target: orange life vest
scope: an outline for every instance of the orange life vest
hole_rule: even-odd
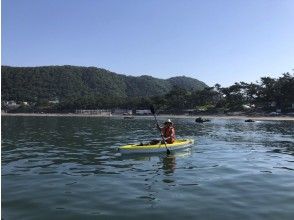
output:
[[[170,126],[172,127],[163,127],[162,132],[165,139],[166,137],[166,142],[170,144],[174,142],[176,138],[175,135],[175,131],[174,127]]]

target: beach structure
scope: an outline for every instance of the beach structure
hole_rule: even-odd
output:
[[[142,110],[136,110],[136,114],[139,115],[151,115],[151,111],[148,109],[144,109]]]
[[[120,115],[132,115],[132,113],[133,115],[132,110],[128,109],[118,109],[120,108],[116,109],[113,111],[113,114]]]
[[[10,101],[6,101],[6,103],[4,100],[4,106],[9,110],[11,110],[16,109],[20,107],[20,104],[17,104],[15,101],[11,100]]]
[[[54,99],[56,100],[49,100],[48,103],[51,104],[59,104],[59,99]]]
[[[91,115],[109,116],[111,116],[112,115],[110,110],[100,109],[81,109],[83,110],[78,109],[80,110],[75,110],[75,112],[76,114]]]

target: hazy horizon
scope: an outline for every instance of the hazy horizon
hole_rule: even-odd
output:
[[[141,1],[127,0],[122,2],[117,0],[83,1],[72,0],[68,1],[46,0],[42,1],[32,0],[23,1],[19,0],[2,0],[2,65],[13,66],[45,66],[56,65],[91,66],[104,69],[121,74],[134,76],[147,75],[163,79],[183,75],[201,80],[212,87],[216,82],[226,87],[238,81],[254,82],[265,76],[278,77],[285,72],[291,72],[294,67],[293,53],[294,47],[293,11],[294,7],[294,1],[289,0],[281,1],[223,1],[219,0],[203,1],[175,1],[159,0]]]

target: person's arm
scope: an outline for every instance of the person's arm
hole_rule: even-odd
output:
[[[172,128],[171,138],[175,138],[175,130],[176,129]]]

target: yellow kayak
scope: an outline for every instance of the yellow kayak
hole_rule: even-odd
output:
[[[150,145],[151,144],[141,146],[140,144],[131,144],[119,147],[118,149],[119,151],[120,152],[124,154],[135,153],[151,153],[162,152],[166,152],[166,149],[165,144],[159,143],[158,144]],[[166,144],[168,149],[171,151],[177,150],[179,149],[183,149],[188,147],[194,143],[194,140],[190,139],[177,139],[179,140],[175,140],[175,142],[171,144]]]

